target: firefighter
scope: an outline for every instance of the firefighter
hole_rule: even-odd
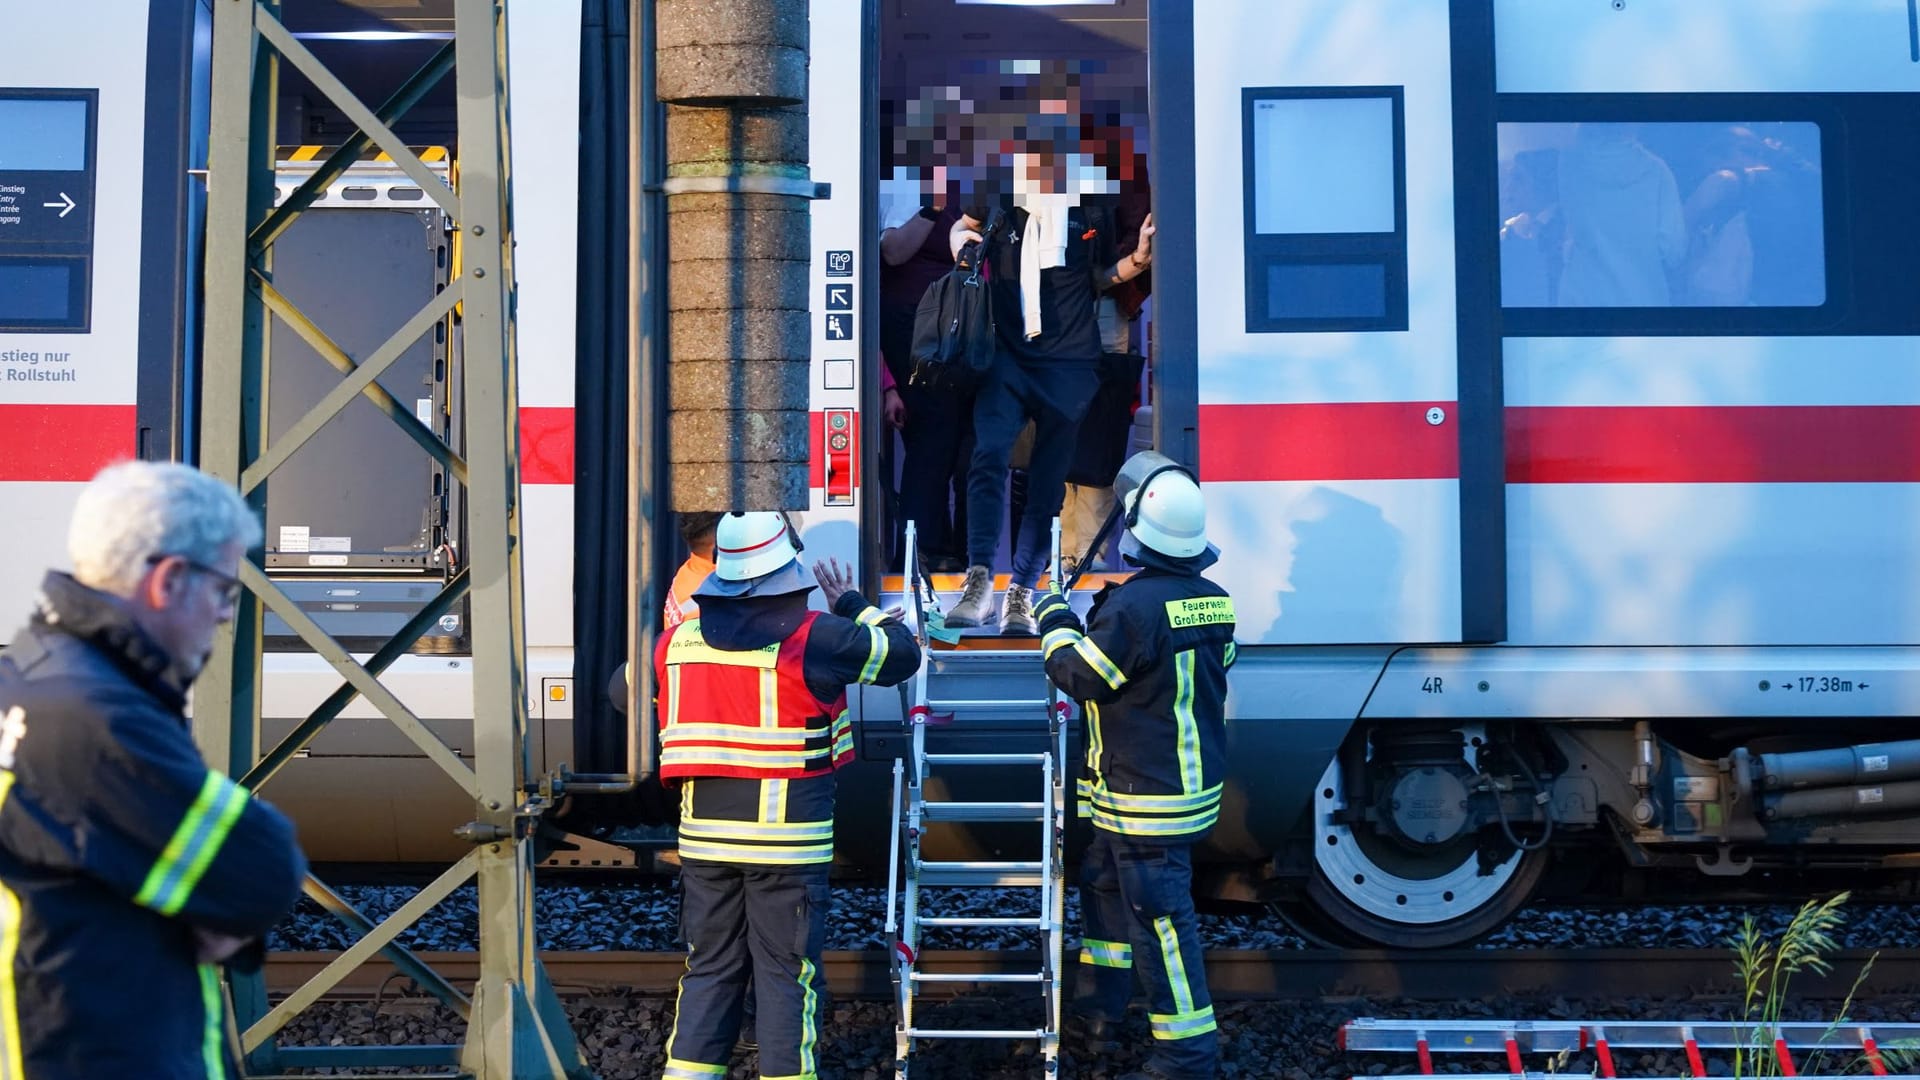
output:
[[[1108,585],[1095,599],[1084,629],[1055,584],[1037,609],[1047,674],[1065,693],[1084,703],[1088,751],[1078,797],[1091,814],[1094,836],[1082,866],[1083,941],[1073,1020],[1097,1049],[1110,1047],[1132,993],[1135,971],[1146,991],[1154,1049],[1143,1069],[1124,1080],[1184,1080],[1214,1077],[1218,1058],[1216,1029],[1191,894],[1192,850],[1218,819],[1224,773],[1226,673],[1235,658],[1233,604],[1226,592],[1202,574],[1219,556],[1206,540],[1204,506],[1199,486],[1186,470],[1154,454],[1162,463],[1125,496],[1122,554],[1138,570],[1122,584]],[[1122,479],[1142,470],[1131,462]]]
[[[189,686],[206,662],[217,626],[232,617],[241,587],[235,576],[244,551],[260,540],[260,526],[235,490],[185,465],[132,462],[107,468],[80,493],[68,536],[73,573],[47,572],[32,619],[0,658],[0,1077],[34,1080],[107,1076],[183,1080],[237,1077],[219,965],[258,969],[262,938],[297,902],[306,866],[288,819],[203,762],[183,712]]]
[[[756,1000],[760,1074],[765,1077],[815,1078],[826,990],[821,964],[829,902],[828,873],[833,855],[834,770],[853,759],[846,695],[848,683],[895,686],[917,671],[919,646],[901,621],[870,606],[835,559],[814,568],[811,581],[798,556],[800,545],[782,514],[735,511],[722,518],[716,530],[715,571],[695,594],[700,612],[662,636],[655,654],[663,779],[680,787],[679,851],[682,867],[682,931],[689,948],[663,1075],[670,1080],[708,1080],[725,1074],[741,1020],[741,999],[751,970]],[[807,596],[817,580],[831,613],[810,611]]]

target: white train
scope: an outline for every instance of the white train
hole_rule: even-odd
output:
[[[816,431],[841,414],[865,437],[840,461],[817,436],[808,554],[856,561],[871,588],[900,590],[880,565],[876,348],[882,102],[961,62],[1017,82],[1037,59],[1146,75],[1157,250],[1151,308],[1151,402],[1158,448],[1198,465],[1241,622],[1231,705],[1237,776],[1196,886],[1213,898],[1274,903],[1327,937],[1407,945],[1455,944],[1491,929],[1541,888],[1592,895],[1670,881],[1691,895],[1792,893],[1826,882],[1906,888],[1920,836],[1920,631],[1920,205],[1911,196],[1920,168],[1920,19],[1911,0],[1129,0],[1071,5],[950,0],[813,0],[812,175],[832,188],[813,208]],[[113,18],[29,6],[0,50],[0,505],[10,526],[0,611],[24,613],[39,567],[58,562],[73,492],[105,460],[183,454],[193,445],[199,157],[204,154],[204,8],[160,16],[139,0],[98,0]],[[621,360],[575,344],[618,301],[579,276],[601,193],[579,163],[604,128],[582,125],[582,0],[513,0],[510,16],[529,661],[541,763],[605,768],[613,718],[591,698],[625,619],[618,603],[576,601],[613,542],[592,532],[624,515],[597,478],[626,448],[576,411],[576,393]],[[398,623],[460,552],[458,501],[429,465],[344,426],[270,496],[267,564],[351,643]],[[266,792],[299,816],[308,850],[324,861],[404,864],[456,851],[461,794],[360,703]],[[377,303],[455,274],[438,221],[403,180],[369,161],[288,237],[286,284],[375,342],[394,325]],[[433,2],[414,13],[287,0],[287,21],[358,87],[392,86],[436,43]],[[863,763],[843,789],[842,859],[849,873],[883,869],[887,759],[901,748],[897,694],[868,690],[855,701]],[[450,745],[461,749],[471,694],[458,616],[385,679]],[[269,653],[267,731],[287,731],[335,686],[326,666],[307,653]],[[387,387],[452,436],[444,344],[427,342]],[[282,120],[290,185],[306,144],[346,135],[311,92],[290,84]],[[828,329],[826,287],[851,284],[851,336]],[[344,246],[374,256],[362,282],[328,271]],[[1017,721],[942,732],[941,738],[1001,740]]]

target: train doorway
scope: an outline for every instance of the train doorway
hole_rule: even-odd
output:
[[[987,558],[1001,589],[1015,567],[1015,531],[1032,500],[1048,501],[1047,463],[1034,461],[1035,427],[997,424],[984,435],[1005,449],[1010,468],[995,495],[968,497],[969,473],[982,433],[974,423],[974,393],[915,379],[910,351],[915,310],[927,290],[953,266],[950,234],[965,212],[986,215],[995,207],[1017,222],[1040,204],[1100,208],[1084,218],[1073,209],[1064,264],[1086,268],[1085,311],[1072,311],[1034,337],[1042,341],[1072,336],[1091,375],[1067,399],[1092,389],[1070,446],[1062,512],[1063,552],[1095,573],[1119,569],[1112,542],[1090,545],[1110,506],[1113,475],[1129,451],[1151,443],[1151,274],[1112,288],[1098,288],[1098,274],[1131,251],[1149,208],[1148,0],[1055,4],[976,0],[883,0],[877,30],[878,183],[873,185],[875,243],[866,246],[866,270],[879,285],[867,293],[879,316],[868,321],[867,374],[880,388],[866,400],[864,436],[875,449],[867,492],[862,554],[882,567],[884,594],[904,591],[904,524],[915,520],[922,563],[943,595],[957,595],[969,564]],[[1001,250],[1011,252],[1021,230],[1007,230]],[[1062,440],[1042,439],[1052,461]],[[999,522],[997,530],[981,521],[980,506]],[[1055,280],[1047,278],[1049,313]]]

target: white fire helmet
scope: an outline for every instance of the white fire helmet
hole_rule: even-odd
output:
[[[724,581],[740,582],[759,578],[777,571],[796,560],[799,551],[786,517],[775,511],[734,511],[723,516],[716,527],[715,540],[714,575]]]
[[[1152,472],[1142,484],[1127,493],[1124,508],[1124,521],[1128,531],[1143,546],[1171,557],[1184,558],[1198,556],[1207,549],[1204,499],[1199,485],[1186,471],[1170,463]]]

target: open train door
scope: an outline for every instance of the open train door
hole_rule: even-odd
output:
[[[1396,645],[1497,640],[1503,636],[1504,576],[1497,342],[1493,322],[1493,230],[1469,224],[1494,221],[1492,95],[1491,12],[1486,1],[1354,3],[1349,0],[1213,0],[1154,5],[1151,50],[1156,190],[1159,446],[1199,466],[1209,500],[1209,530],[1223,553],[1218,578],[1234,593],[1243,643]],[[1456,160],[1489,162],[1487,169],[1456,169]]]

